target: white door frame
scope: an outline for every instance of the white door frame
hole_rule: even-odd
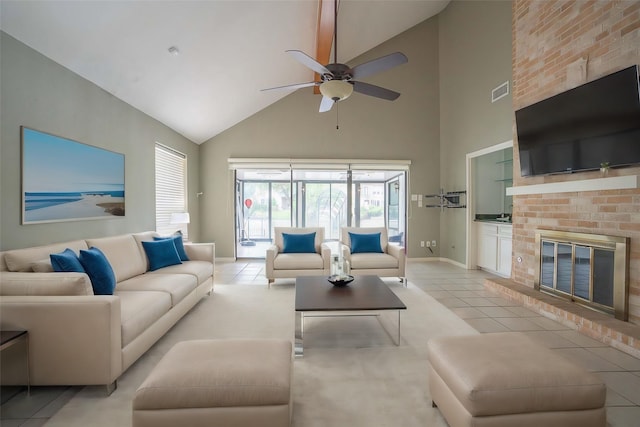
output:
[[[477,269],[477,253],[476,248],[477,244],[476,239],[477,234],[475,224],[475,209],[474,196],[475,184],[472,179],[474,172],[472,160],[477,157],[497,151],[513,147],[513,139],[476,151],[466,154],[466,182],[467,192],[466,227],[467,231],[466,236],[466,269]]]

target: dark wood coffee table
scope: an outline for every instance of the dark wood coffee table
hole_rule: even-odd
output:
[[[336,287],[329,282],[326,276],[302,276],[296,278],[295,313],[296,317],[295,332],[295,355],[300,358],[303,354],[304,317],[335,316],[379,316],[379,312],[387,310],[397,310],[398,314],[397,335],[396,345],[400,345],[400,310],[406,310],[406,306],[389,288],[378,276],[355,276],[354,281],[343,287]]]

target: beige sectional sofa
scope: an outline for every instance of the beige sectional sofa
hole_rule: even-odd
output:
[[[0,252],[0,325],[3,330],[14,329],[27,330],[29,334],[30,381],[32,385],[105,385],[112,391],[119,376],[129,367],[207,294],[212,291],[215,256],[214,244],[184,244],[189,261],[148,272],[148,259],[141,242],[153,240],[154,231],[109,237],[73,241],[43,246]],[[86,273],[46,272],[49,254],[62,252],[68,247],[76,252],[96,246],[104,253],[115,274],[117,284],[113,295],[94,295],[90,279]],[[24,375],[19,376],[9,363],[2,363],[2,384],[24,384]]]

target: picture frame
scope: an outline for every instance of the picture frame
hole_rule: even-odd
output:
[[[29,224],[124,217],[125,213],[125,155],[26,127],[21,125],[21,166],[22,224]]]

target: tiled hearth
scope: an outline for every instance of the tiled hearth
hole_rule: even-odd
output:
[[[640,326],[618,320],[612,317],[557,297],[549,295],[523,285],[518,284],[510,279],[489,278],[484,280],[484,285],[487,290],[509,300],[520,303],[525,307],[542,315],[563,324],[588,336],[635,357],[640,359]]]

